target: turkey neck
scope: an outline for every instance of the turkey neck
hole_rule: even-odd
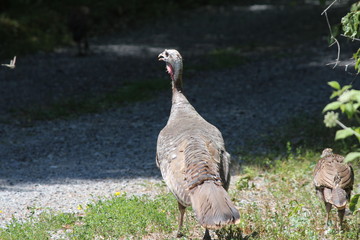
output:
[[[180,68],[177,72],[176,70],[174,74],[172,77],[172,104],[184,103],[188,103],[188,101],[184,95],[183,93],[182,82],[182,68]]]
[[[180,74],[174,74],[174,76],[172,83],[172,104],[170,116],[168,121],[170,122],[176,119],[177,117],[187,115],[194,112],[194,109],[189,102],[183,93],[182,88],[182,75],[180,71]],[[175,76],[176,76],[178,77],[176,79]]]
[[[175,65],[175,68],[178,68],[171,77],[172,81],[172,86],[173,92],[174,94],[174,91],[182,92],[182,64],[180,63]]]

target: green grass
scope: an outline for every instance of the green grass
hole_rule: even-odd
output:
[[[111,92],[94,97],[95,96],[85,96],[75,99],[76,98],[62,99],[61,101],[41,106],[35,106],[25,109],[13,109],[13,116],[16,118],[24,119],[28,122],[32,122],[34,120],[49,120],[58,118],[62,118],[78,116],[82,114],[101,112],[108,109],[118,107],[126,103],[146,100],[151,98],[156,95],[157,92],[171,88],[170,85],[169,80],[159,79],[153,79],[151,80],[137,81],[130,83],[124,84],[124,86]]]
[[[48,212],[43,213],[38,217],[31,217],[25,222],[21,222],[15,219],[4,229],[0,230],[0,239],[4,240],[11,239],[50,239],[54,233],[60,233],[64,238],[71,239],[117,239],[121,238],[130,239],[141,239],[142,236],[147,236],[155,233],[162,236],[167,235],[171,236],[171,233],[177,229],[177,218],[178,213],[176,199],[170,194],[161,194],[153,199],[146,195],[138,197],[136,196],[129,197],[124,194],[107,199],[102,199],[90,204],[85,207],[85,214],[78,215],[61,213],[59,214]],[[184,229],[188,229],[189,224],[187,222]]]
[[[249,155],[243,156],[245,163],[238,176],[233,177],[233,184],[229,191],[240,212],[240,223],[215,232],[219,239],[358,239],[360,235],[360,214],[345,216],[345,230],[339,231],[336,226],[337,221],[337,214],[334,208],[331,213],[332,227],[325,228],[325,210],[323,204],[316,196],[312,183],[312,172],[320,153],[312,151],[299,151],[290,154],[285,158],[266,155]],[[171,193],[165,193],[165,186],[154,186],[159,193],[157,197],[151,199],[148,195],[128,197],[124,194],[107,199],[101,199],[85,206],[85,214],[44,213],[37,217],[31,217],[25,222],[21,222],[15,219],[4,229],[0,230],[0,239],[50,239],[54,233],[61,234],[66,239],[174,239],[177,228],[178,209],[176,201]],[[184,230],[185,238],[200,239],[204,230],[197,224],[191,209],[187,209]],[[359,163],[354,166],[355,172],[355,179],[360,179]],[[360,189],[355,187],[353,194],[359,193]],[[253,160],[257,164],[248,164]],[[268,164],[270,158],[272,164]]]
[[[141,237],[155,232],[166,234],[171,233],[176,225],[176,220],[173,216],[177,214],[177,207],[176,202],[173,196],[168,194],[166,195],[160,195],[154,199],[150,199],[146,196],[138,197],[135,196],[128,198],[124,195],[108,200],[101,200],[93,204],[88,205],[86,211],[86,216],[82,219],[80,224],[75,227],[70,235],[72,239],[92,239],[96,238],[111,239],[132,236]]]
[[[358,239],[360,236],[360,217],[358,213],[356,216],[346,216],[345,230],[341,232],[334,226],[337,221],[337,213],[334,208],[331,213],[331,220],[333,224],[329,229],[325,228],[325,209],[322,202],[317,198],[312,183],[312,172],[316,162],[319,158],[319,153],[311,151],[303,151],[296,154],[290,154],[285,158],[279,157],[271,160],[269,166],[269,156],[256,156],[252,155],[244,156],[245,166],[242,171],[235,184],[235,188],[231,192],[234,198],[239,200],[244,199],[240,204],[240,209],[241,220],[240,224],[221,231],[223,233],[239,234],[241,232],[250,239],[344,239]],[[357,163],[355,167],[355,179],[360,179],[360,174]],[[360,189],[355,188],[353,195],[360,192]],[[245,164],[253,161],[258,164]]]
[[[50,239],[50,234],[59,230],[64,230],[68,226],[73,226],[78,218],[73,214],[64,213],[56,214],[48,212],[42,214],[38,218],[30,217],[26,222],[22,222],[14,218],[10,224],[8,225],[6,229],[0,229],[0,239],[14,240],[25,239]]]

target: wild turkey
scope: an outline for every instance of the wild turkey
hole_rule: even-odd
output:
[[[354,174],[351,165],[344,163],[344,157],[338,154],[334,154],[330,148],[325,148],[322,153],[321,158],[317,164],[314,171],[314,183],[316,192],[320,199],[324,201],[326,209],[327,214],[326,221],[326,225],[330,224],[329,223],[329,214],[333,204],[338,210],[338,215],[340,223],[340,227],[341,229],[344,217],[346,204],[350,197],[352,188],[353,190]]]
[[[239,212],[231,201],[227,191],[230,180],[229,166],[230,162],[230,154],[226,152],[223,139],[219,130],[201,117],[183,94],[182,87],[182,75],[183,67],[182,58],[177,50],[166,50],[158,56],[159,60],[166,62],[166,68],[172,80],[172,104],[170,116],[166,125],[161,131],[158,137],[157,144],[156,162],[169,189],[175,196],[177,200],[180,213],[177,237],[182,237],[181,230],[183,223],[183,219],[186,207],[192,206],[198,221],[206,230],[204,235],[204,239],[211,239],[209,233],[209,229],[218,229],[229,224],[235,224],[239,222]]]
[[[68,18],[68,23],[67,23],[69,31],[71,32],[73,39],[76,43],[78,48],[78,55],[81,56],[86,55],[89,49],[88,38],[88,34],[90,26],[90,9],[86,6],[81,6],[77,7],[72,8]]]

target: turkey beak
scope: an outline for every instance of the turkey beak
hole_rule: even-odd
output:
[[[163,52],[162,54],[161,52],[158,56],[158,60],[161,61],[165,61],[164,58]]]

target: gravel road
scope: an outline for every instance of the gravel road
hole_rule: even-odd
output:
[[[74,57],[75,49],[63,48],[50,53],[40,53],[28,56],[18,56],[16,70],[0,69],[0,189],[0,226],[4,226],[12,217],[25,218],[34,208],[38,214],[47,208],[68,212],[76,212],[79,204],[83,205],[97,197],[110,196],[117,192],[126,192],[130,194],[155,194],[147,185],[162,181],[154,160],[157,135],[166,123],[169,114],[171,101],[170,80],[169,89],[146,101],[133,103],[118,108],[95,114],[87,114],[73,119],[34,122],[30,125],[21,124],[8,113],[13,109],[25,108],[47,102],[55,102],[62,98],[81,96],[85,93],[92,95],[103,93],[122,86],[125,82],[168,77],[164,71],[164,64],[157,61],[157,55],[165,48],[178,48],[184,57],[184,90],[190,101],[202,116],[215,125],[222,131],[228,150],[232,152],[239,148],[245,148],[247,140],[274,132],[291,117],[306,113],[318,117],[331,91],[326,82],[332,80],[347,82],[352,79],[341,67],[334,70],[325,65],[336,57],[336,48],[327,48],[326,35],[327,27],[320,8],[313,6],[295,7],[276,7],[269,5],[253,5],[255,6],[206,7],[150,23],[127,32],[91,39],[92,54],[81,58]],[[186,65],[198,62],[197,57],[216,48],[222,48],[239,47],[249,60],[245,63],[229,69],[198,71],[187,74]],[[335,8],[334,12],[344,10]],[[239,157],[233,154],[235,161]]]

